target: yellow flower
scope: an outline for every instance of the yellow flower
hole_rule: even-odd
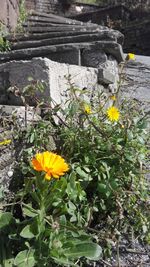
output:
[[[119,119],[120,114],[118,108],[117,108],[114,106],[113,106],[107,109],[107,115],[110,121],[118,121]]]
[[[1,142],[0,143],[1,147],[3,145],[7,145],[11,143],[11,140],[9,139],[7,140],[5,140]]]
[[[116,96],[114,95],[112,95],[111,97],[110,95],[110,99],[114,101],[116,100]]]
[[[43,171],[47,174],[45,174],[45,179],[49,180],[53,177],[54,178],[60,178],[58,177],[64,175],[65,172],[69,170],[69,166],[68,165],[62,157],[54,153],[47,151],[46,151],[42,153],[37,153],[33,159],[31,160],[33,168],[37,171]]]
[[[84,104],[84,109],[85,113],[90,114],[92,113],[90,105],[86,104]]]
[[[127,60],[135,60],[135,54],[131,53],[128,53],[127,56]]]

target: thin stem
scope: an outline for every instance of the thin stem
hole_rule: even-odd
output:
[[[119,238],[118,238],[116,247],[117,249],[117,259],[118,267],[121,267],[120,262],[120,257],[119,244]]]

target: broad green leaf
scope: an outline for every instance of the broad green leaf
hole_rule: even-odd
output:
[[[94,243],[90,242],[84,242],[86,243],[82,243],[75,246],[71,248],[64,250],[64,255],[68,258],[74,259],[82,257],[85,257],[91,260],[98,260],[100,258],[102,251],[101,247],[98,245]]]
[[[66,217],[67,216],[63,215],[59,217],[61,218],[59,220],[61,225],[66,225]]]
[[[68,205],[69,203],[69,208],[72,210],[76,210],[76,207],[73,202],[69,201]]]
[[[77,174],[86,180],[89,180],[89,175],[79,167],[77,167],[76,170]]]
[[[70,218],[70,222],[74,222],[77,221],[77,218],[75,214]]]
[[[14,264],[14,259],[13,258],[9,259],[11,258],[7,259],[5,259],[5,261],[4,265],[5,263],[4,267],[10,267],[14,266],[13,262]],[[1,265],[0,264],[0,266],[1,266]]]
[[[26,250],[19,252],[16,257],[15,260],[14,264],[16,265],[14,266],[21,267],[34,267],[36,263],[34,256],[34,250]]]
[[[7,212],[3,213],[4,212],[0,212],[0,228],[6,227],[7,226],[11,223],[13,222],[13,217],[11,213]]]
[[[30,239],[35,237],[35,234],[32,232],[31,225],[28,225],[24,227],[20,234],[21,237],[25,238],[29,238]]]
[[[97,188],[99,192],[104,193],[108,190],[107,189],[106,184],[100,183],[99,183]]]
[[[27,204],[23,204],[24,208],[23,206],[23,212],[26,216],[30,217],[34,217],[38,215],[38,213],[35,209],[34,210],[30,204],[26,205]]]

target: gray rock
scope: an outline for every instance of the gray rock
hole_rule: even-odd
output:
[[[105,69],[99,69],[98,72],[98,79],[99,83],[108,85],[109,84],[113,84],[115,81],[115,77],[109,70]]]
[[[99,49],[96,50],[95,48],[91,48],[87,49],[84,49],[82,53],[81,54],[81,65],[83,66],[87,66],[91,67],[98,68],[104,63],[107,61],[107,57],[105,53]]]
[[[0,65],[0,74],[4,69],[9,73],[8,78],[9,86],[17,86],[20,90],[24,87],[29,84],[28,78],[31,77],[35,80],[45,81],[45,89],[44,93],[37,92],[37,96],[42,99],[48,100],[51,96],[58,104],[62,102],[64,98],[65,92],[69,87],[67,76],[70,75],[71,81],[76,87],[83,88],[87,88],[91,91],[91,95],[97,86],[98,90],[102,90],[103,86],[99,85],[97,76],[98,74],[98,70],[94,68],[90,68],[73,65],[69,65],[55,62],[50,60],[46,58],[36,58],[26,61],[15,61],[4,63]],[[9,95],[9,103],[4,104],[14,105],[16,104],[15,99]],[[0,92],[1,96],[6,94],[6,88],[1,88]]]
[[[40,120],[41,120],[41,118],[40,113],[41,113],[40,109],[38,109],[34,107],[28,106],[26,109],[25,106],[16,106],[4,105],[0,105],[0,109],[1,115],[2,117],[6,116],[11,117],[9,116],[13,116],[17,123],[21,127],[32,124],[34,123],[34,124]]]
[[[147,118],[149,122],[149,130],[150,128],[150,57],[144,56],[136,56],[136,60],[134,61],[130,61],[128,62],[124,71],[125,73],[125,81],[122,87],[121,88],[121,98],[126,99],[132,99],[136,101],[140,110],[143,111],[143,116],[144,114],[146,115],[147,113]],[[147,170],[147,174],[146,176],[150,182],[150,160],[146,165]]]
[[[40,34],[40,39],[37,39],[36,35],[30,35],[30,40],[28,36],[23,40],[19,40],[19,38],[16,40],[12,38],[13,39],[8,39],[12,42],[11,47],[11,49],[14,50],[33,47],[37,47],[50,45],[61,44],[73,43],[84,42],[89,42],[98,41],[102,40],[102,41],[106,40],[111,41],[117,41],[115,35],[110,33],[110,31],[108,30],[103,30],[105,31],[95,32],[96,31],[92,32],[93,31],[85,32],[85,31],[77,33],[72,31],[67,32],[67,34],[65,34],[66,32],[61,33],[60,37],[58,34],[58,32],[55,32],[50,33],[49,36],[47,33],[47,39],[44,33]],[[57,37],[56,34],[56,33],[57,33]]]
[[[13,60],[28,60],[35,57],[46,57],[50,59],[58,62],[79,65],[83,63],[83,65],[91,67],[97,67],[106,60],[105,54],[112,55],[119,63],[124,59],[121,45],[123,41],[123,36],[120,32],[112,30],[106,27],[91,23],[85,23],[78,21],[58,16],[51,14],[47,14],[36,12],[32,12],[29,16],[26,23],[24,25],[25,32],[26,32],[25,36],[8,36],[8,39],[11,43],[11,50],[4,53],[0,53],[0,62],[7,62]],[[96,63],[94,65],[94,59],[97,57]],[[78,55],[80,55],[81,61]],[[104,55],[104,58],[101,56]]]
[[[38,56],[47,57],[51,59],[51,55],[55,53],[65,53],[69,51],[81,50],[82,51],[85,49],[91,50],[90,49],[100,50],[100,55],[102,51],[107,54],[113,56],[119,63],[124,60],[124,56],[121,45],[115,42],[109,41],[98,41],[95,43],[90,42],[80,43],[74,43],[62,44],[46,46],[29,48],[23,49],[13,50],[8,52],[2,53],[0,53],[0,61],[1,63],[6,62],[13,60],[22,60],[26,59],[27,60]],[[69,56],[69,63],[68,61],[68,57],[66,56],[63,63],[76,64],[72,58],[72,62],[70,62],[71,60]],[[59,57],[56,58],[59,59]]]
[[[136,60],[134,61],[129,61],[124,71],[125,75],[125,81],[122,87],[121,93],[122,97],[133,99],[137,100],[144,111],[150,111],[150,57],[142,56],[136,56]]]

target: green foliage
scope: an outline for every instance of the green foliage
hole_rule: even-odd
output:
[[[86,262],[99,260],[103,256],[111,255],[111,244],[116,244],[126,235],[130,233],[140,240],[149,242],[150,221],[149,208],[149,191],[145,176],[146,169],[145,164],[148,157],[148,133],[145,119],[134,101],[130,102],[123,101],[118,107],[120,114],[119,121],[110,121],[106,111],[106,106],[111,105],[111,100],[102,93],[96,92],[90,103],[88,90],[82,90],[74,86],[71,82],[71,76],[68,77],[69,88],[66,92],[68,96],[64,106],[59,105],[52,100],[41,103],[37,100],[37,107],[42,106],[45,118],[34,125],[27,125],[23,131],[17,131],[14,142],[21,142],[23,148],[20,158],[20,168],[25,177],[23,187],[15,197],[14,202],[3,208],[0,217],[0,230],[3,238],[0,255],[0,264],[5,267],[9,258],[11,266],[82,266]],[[34,170],[31,163],[31,159],[36,152],[52,149],[49,145],[50,135],[55,139],[55,151],[64,157],[70,166],[69,172],[59,179],[46,180],[44,171],[40,172]],[[23,91],[24,104],[27,105],[30,90],[33,98],[36,86],[43,91],[43,87],[31,80],[31,86],[26,87]],[[19,207],[21,216],[16,216],[16,211]],[[9,251],[5,252],[6,243],[9,243]],[[118,101],[113,98],[113,107]]]
[[[7,33],[7,32],[2,24],[0,22],[0,52],[3,52],[11,50],[10,49],[10,42],[6,39]]]
[[[24,31],[22,24],[26,21],[27,16],[27,12],[25,6],[25,0],[20,0],[19,5],[19,15],[17,24],[16,31],[19,32],[19,33]]]
[[[73,179],[69,176],[56,181],[47,182],[42,175],[36,174],[36,178],[34,177],[25,179],[24,193],[23,194],[25,202],[21,201],[23,221],[17,220],[14,219],[11,213],[7,212],[2,213],[0,219],[0,229],[2,233],[7,235],[9,232],[10,245],[14,266],[52,266],[49,264],[57,264],[61,266],[75,266],[75,261],[82,257],[92,260],[97,260],[101,255],[101,247],[92,241],[92,236],[89,236],[84,229],[79,228],[77,223],[71,223],[78,220],[71,220],[75,213],[77,212],[75,204],[69,200],[70,191],[68,187],[67,178],[73,185]],[[82,190],[78,184],[74,184],[74,191],[76,195],[76,200],[80,197],[80,203],[84,202],[85,196],[83,195]],[[18,251],[13,251],[13,247],[10,241],[13,236],[14,242],[17,246]],[[12,223],[13,227],[6,229]],[[8,240],[4,234],[4,241]],[[16,230],[14,235],[14,226]]]

